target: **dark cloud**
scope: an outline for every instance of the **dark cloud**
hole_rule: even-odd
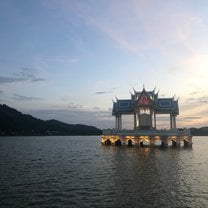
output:
[[[113,93],[117,88],[118,87],[113,87],[108,90],[106,91],[98,91],[94,93],[98,95],[99,95]]]
[[[26,80],[33,82],[41,81],[45,81],[45,79],[43,78],[36,77],[38,76],[34,74],[37,70],[32,68],[24,67],[22,67],[22,70],[18,73],[15,75]]]
[[[180,118],[182,120],[189,120],[202,119],[204,117],[196,116],[189,116]]]
[[[37,78],[35,77],[30,80],[33,82],[45,81],[45,79],[43,78]]]
[[[0,76],[0,84],[11,83],[18,82],[27,81],[23,78],[13,77],[10,77]]]
[[[112,93],[112,91],[100,91],[96,92],[96,94],[101,95],[101,94],[105,94]]]
[[[37,100],[41,100],[41,98],[35,97],[30,97],[17,94],[13,94],[12,100],[13,99],[19,101],[30,101]]]
[[[0,76],[0,84],[13,83],[18,82],[22,82],[27,81],[34,82],[45,81],[45,79],[43,78],[38,77],[33,73],[31,68],[22,68],[22,70],[18,73],[14,74],[14,76],[9,76],[11,77],[5,76]],[[35,69],[34,70],[35,72]]]

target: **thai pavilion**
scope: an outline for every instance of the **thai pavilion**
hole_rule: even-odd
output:
[[[182,142],[186,146],[192,146],[192,136],[189,129],[177,129],[176,124],[176,118],[179,113],[178,101],[173,98],[159,98],[158,93],[155,93],[155,89],[152,91],[146,91],[144,87],[142,91],[135,91],[134,89],[134,94],[131,94],[131,99],[118,99],[115,101],[113,103],[112,115],[115,116],[115,129],[103,130],[103,134],[101,140],[102,144],[107,145],[115,145],[142,146],[145,144],[151,146],[153,146],[159,143],[163,146],[168,146],[169,142],[174,146],[180,146]],[[157,129],[157,114],[168,114],[170,119],[169,118],[170,128],[168,129]],[[126,130],[122,129],[122,115],[127,115],[125,114],[131,115],[134,122],[133,130]]]

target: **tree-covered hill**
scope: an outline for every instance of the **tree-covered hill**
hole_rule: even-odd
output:
[[[96,127],[78,124],[75,125],[69,124],[64,123],[56,120],[52,120],[44,121],[40,119],[35,118],[31,115],[23,114],[15,109],[12,108],[4,104],[0,104],[0,135],[99,135],[103,132],[102,131]]]

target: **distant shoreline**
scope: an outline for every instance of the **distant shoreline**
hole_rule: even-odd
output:
[[[95,135],[98,136],[102,135],[102,130],[93,126],[91,126],[80,124],[69,124],[59,121],[53,119],[45,121],[34,117],[30,115],[23,114],[15,109],[10,107],[5,104],[0,104],[0,137],[3,136],[91,136]],[[202,127],[200,128],[190,128],[192,136],[208,136],[208,127]]]
[[[90,136],[102,136],[100,135],[0,135],[0,138],[7,137],[56,137],[54,136],[60,137],[58,136],[63,137],[64,137],[71,136],[69,137],[76,136],[87,136],[85,137]]]

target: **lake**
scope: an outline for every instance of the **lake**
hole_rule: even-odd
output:
[[[43,207],[78,208],[96,207],[100,208],[105,207],[113,208],[128,207],[132,208],[136,207],[159,208],[177,208],[193,208],[208,207],[208,137],[193,137],[193,148],[172,148],[126,147],[104,146],[101,145],[99,136],[55,136],[51,137],[0,137],[0,207],[18,208],[19,207],[35,207],[39,208]]]

